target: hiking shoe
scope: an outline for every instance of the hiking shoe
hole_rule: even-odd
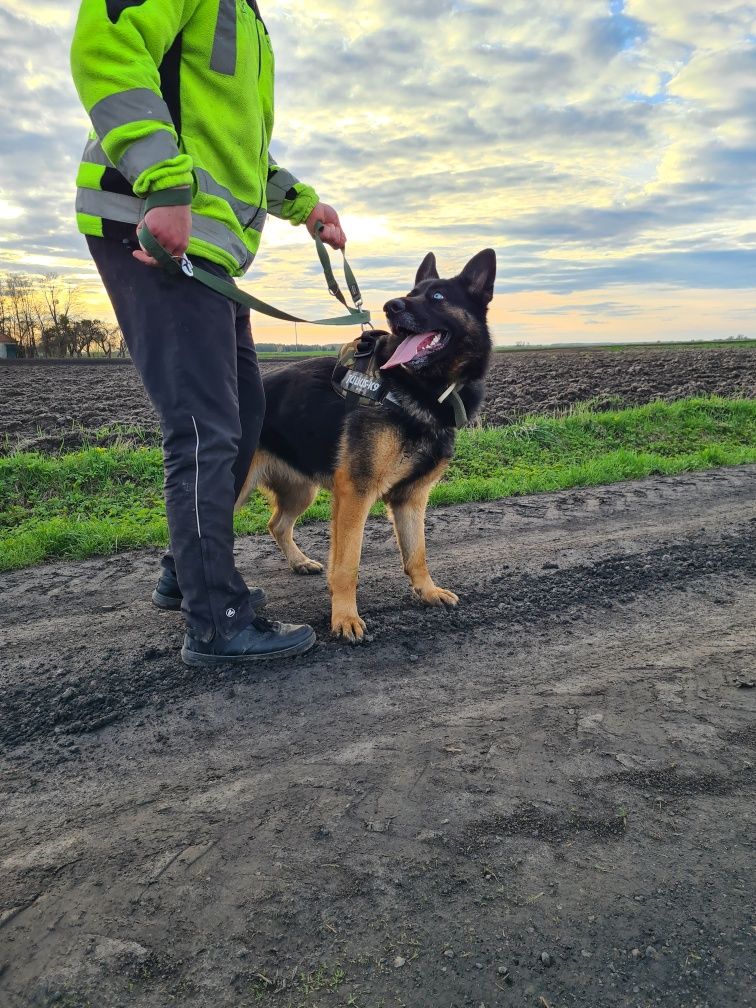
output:
[[[177,578],[174,572],[163,566],[160,578],[156,587],[152,594],[151,599],[154,606],[162,610],[179,611],[181,607],[183,596],[178,584]],[[255,587],[250,590],[250,605],[255,610],[263,608],[267,603],[267,597],[263,589]]]
[[[201,642],[186,633],[181,655],[185,664],[191,666],[212,666],[229,664],[244,665],[263,660],[284,657],[290,657],[305,653],[314,645],[316,638],[313,628],[308,625],[296,625],[274,622],[262,617],[255,617],[243,631],[228,641],[217,635],[211,642]]]

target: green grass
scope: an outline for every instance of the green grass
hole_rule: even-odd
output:
[[[701,398],[601,413],[578,409],[563,417],[528,417],[509,427],[462,431],[447,477],[432,491],[432,505],[500,499],[507,496],[610,483],[655,474],[669,474],[756,461],[756,401]],[[166,544],[167,529],[162,497],[162,457],[160,449],[117,444],[107,448],[92,447],[57,457],[22,452],[0,459],[0,571],[23,567],[55,557],[80,558],[141,546]],[[257,494],[236,518],[237,534],[263,533],[268,517],[267,505]],[[330,513],[328,494],[321,493],[302,520],[326,520]]]

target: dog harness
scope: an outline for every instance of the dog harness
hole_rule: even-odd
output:
[[[362,336],[342,347],[337,364],[332,375],[332,387],[346,402],[348,410],[358,406],[373,408],[386,406],[405,412],[401,403],[394,395],[382,374],[376,358],[376,333],[363,332]],[[467,426],[468,418],[464,404],[459,394],[463,384],[454,382],[436,399],[441,404],[448,399],[454,413],[454,427],[459,428]]]
[[[388,390],[387,384],[380,372],[375,353],[375,339],[372,334],[363,333],[361,337],[343,346],[340,352],[338,361],[332,376],[332,384],[335,391],[346,400],[348,408],[356,406],[379,407],[387,400],[401,409],[399,402]]]

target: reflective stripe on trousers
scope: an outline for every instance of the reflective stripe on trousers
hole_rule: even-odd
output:
[[[115,311],[135,365],[160,420],[164,449],[166,511],[178,582],[184,597],[182,610],[193,635],[208,641],[217,633],[228,639],[245,628],[253,617],[247,586],[234,565],[233,509],[259,438],[265,409],[263,389],[249,327],[249,312],[191,279],[144,266],[132,257],[129,246],[115,240],[91,237],[86,239]],[[201,259],[202,267],[219,275],[226,275],[217,265]]]

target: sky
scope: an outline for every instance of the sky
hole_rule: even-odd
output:
[[[348,255],[378,322],[383,302],[410,289],[417,266],[429,249],[436,253],[442,277],[453,275],[482,247],[495,247],[500,268],[490,318],[496,343],[584,342],[756,336],[756,4],[730,0],[327,0],[259,0],[277,58],[277,118],[272,154],[341,213],[349,239]],[[0,0],[0,269],[61,273],[83,287],[86,313],[109,319],[110,309],[73,220],[74,180],[88,125],[68,71],[68,48],[79,3],[65,0]],[[339,306],[326,293],[313,248],[305,230],[272,220],[245,286],[287,310],[320,318]],[[256,318],[257,339],[290,341],[293,328]],[[299,327],[300,342],[331,342],[333,330]]]

